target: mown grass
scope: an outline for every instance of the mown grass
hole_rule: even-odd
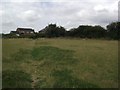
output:
[[[19,87],[25,87],[40,88],[58,88],[56,87],[63,88],[61,87],[70,88],[77,88],[75,87],[82,88],[111,88],[118,87],[118,52],[117,41],[97,40],[93,40],[71,39],[39,39],[35,40],[29,39],[3,39],[3,59],[3,76],[4,74],[3,81],[3,87]],[[24,81],[24,85],[22,84],[18,85],[23,81]],[[17,83],[12,86],[10,83]],[[18,73],[22,75],[19,77]],[[21,72],[23,73],[19,73],[19,71]],[[8,79],[9,83],[7,83]],[[20,81],[17,80],[20,79]],[[10,77],[13,76],[12,78]]]

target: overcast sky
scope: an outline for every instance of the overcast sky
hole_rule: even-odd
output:
[[[2,30],[0,33],[2,32],[5,33],[9,33],[10,31],[14,31],[19,27],[23,27],[32,28],[36,30],[34,31],[38,31],[42,29],[46,26],[51,23],[55,23],[64,27],[68,30],[71,28],[76,27],[77,27],[80,25],[100,25],[104,27],[108,24],[114,21],[117,21],[118,19],[118,0],[2,0],[0,7],[0,16],[2,20],[1,25],[0,23],[0,28],[2,28]]]

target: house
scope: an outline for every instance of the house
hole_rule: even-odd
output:
[[[35,33],[34,30],[35,29],[27,28],[17,28],[16,32],[18,33],[16,34],[25,35],[30,35]]]
[[[17,34],[17,31],[11,31],[10,34]]]
[[[16,31],[11,31],[10,34],[18,36],[30,36],[35,34],[34,29],[28,28],[17,28]]]
[[[10,34],[18,36],[20,36],[17,31],[11,31]]]
[[[47,30],[43,29],[38,32],[39,33],[45,33],[46,31]]]

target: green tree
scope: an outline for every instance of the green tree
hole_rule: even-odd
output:
[[[65,28],[61,26],[59,27],[55,24],[49,24],[48,26],[44,28],[42,32],[45,33],[46,37],[60,37],[63,36],[61,37],[65,36],[65,32],[66,32]]]
[[[120,35],[120,22],[113,22],[108,25],[107,26],[107,30],[108,34],[107,32],[109,38],[114,39],[119,39],[120,37],[119,33]]]

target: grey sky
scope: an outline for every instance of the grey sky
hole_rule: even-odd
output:
[[[2,28],[2,30],[0,33],[2,32],[4,33],[8,33],[12,30],[16,30],[17,27],[30,27],[35,29],[35,31],[38,31],[42,29],[50,23],[55,23],[58,25],[64,26],[67,30],[74,27],[77,27],[82,24],[94,25],[98,25],[98,24],[104,27],[108,24],[114,21],[117,21],[118,19],[118,0],[77,0],[2,0],[0,7],[0,16],[2,20],[1,25],[0,23],[0,28]]]

